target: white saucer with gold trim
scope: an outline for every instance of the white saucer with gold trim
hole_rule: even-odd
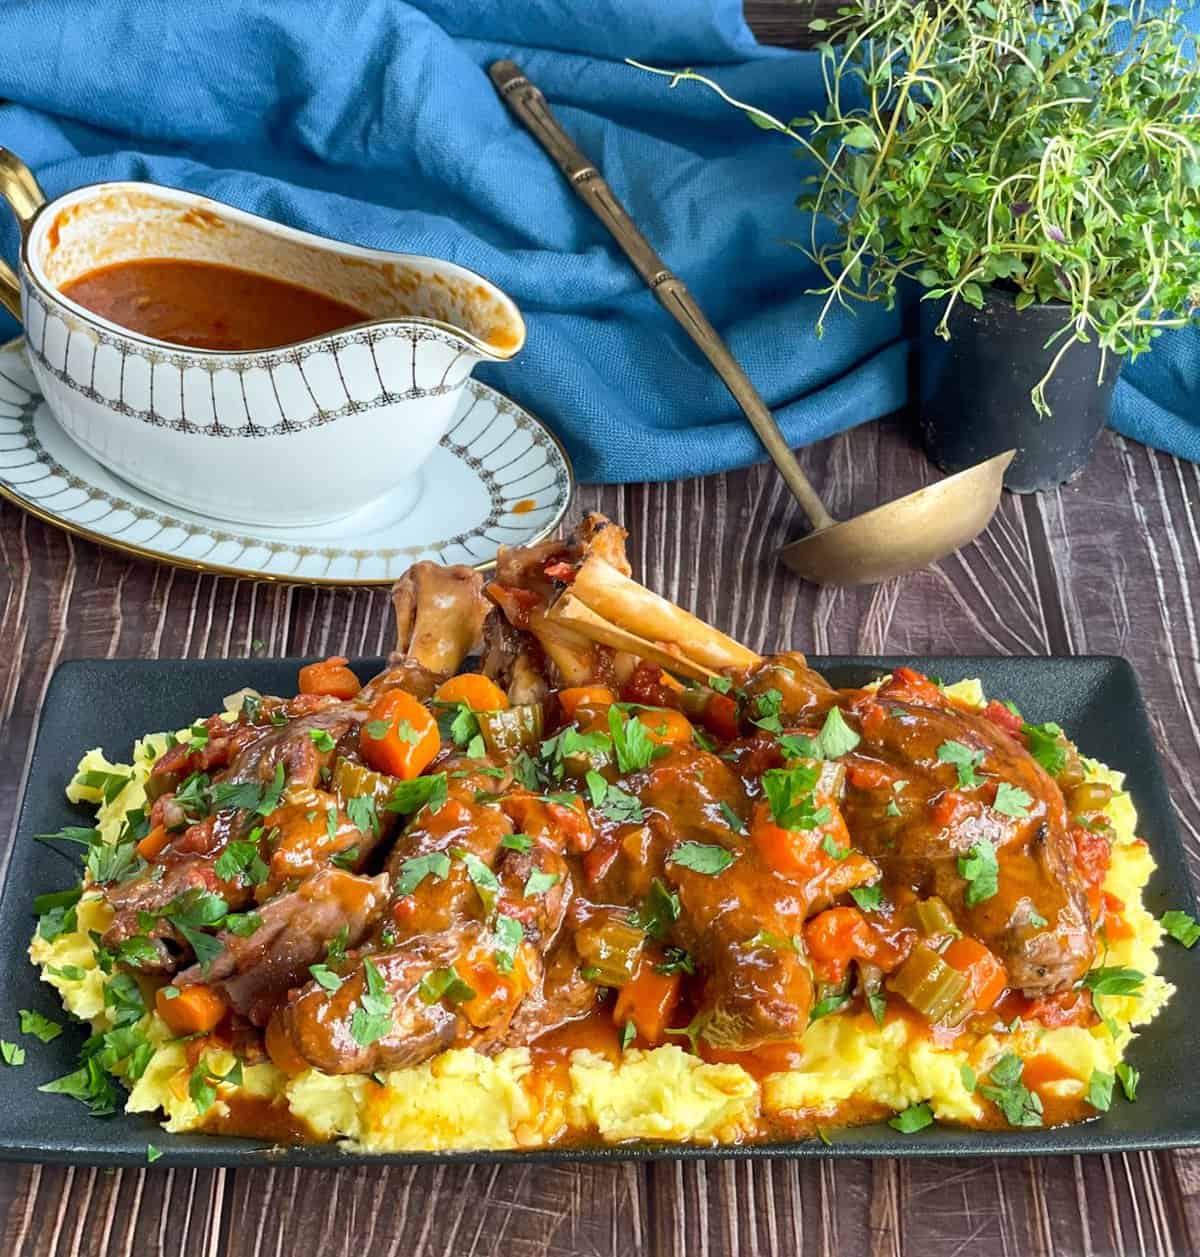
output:
[[[415,503],[410,506],[411,488],[405,485],[333,524],[305,527],[260,527],[209,520],[160,500],[118,478],[68,438],[41,397],[23,351],[22,339],[0,347],[0,494],[40,518],[95,541],[137,555],[200,570],[318,585],[389,584],[417,559],[490,566],[499,544],[527,544],[548,535],[564,516],[573,491],[571,462],[555,437],[532,415],[490,386],[469,378],[456,418],[421,472],[423,487]]]

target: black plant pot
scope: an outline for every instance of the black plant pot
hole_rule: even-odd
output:
[[[1010,293],[990,288],[979,311],[958,300],[949,320],[949,342],[934,334],[945,303],[922,302],[918,361],[921,429],[926,452],[935,463],[948,472],[962,470],[1004,450],[1016,447],[1017,453],[1004,478],[1006,488],[1023,493],[1053,488],[1072,479],[1081,472],[1108,417],[1111,395],[1120,364],[1113,354],[1107,355],[1101,380],[1101,353],[1096,343],[1072,343],[1044,391],[1051,415],[1039,416],[1029,396],[1063,343],[1060,337],[1048,350],[1045,342],[1066,323],[1068,312],[1062,304],[1034,304],[1018,312]]]

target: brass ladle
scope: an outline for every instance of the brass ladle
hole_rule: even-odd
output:
[[[876,582],[921,568],[963,546],[984,530],[999,504],[1003,473],[1016,453],[1014,449],[841,523],[830,515],[799,464],[770,411],[682,281],[673,275],[633,222],[596,167],[580,151],[554,117],[542,93],[510,59],[491,64],[488,73],[506,105],[540,143],[582,199],[603,222],[656,297],[708,359],[739,404],[813,527],[811,534],[780,549],[781,559],[804,578],[822,585],[849,585]]]

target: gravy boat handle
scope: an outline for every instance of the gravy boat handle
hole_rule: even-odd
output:
[[[31,170],[11,151],[0,145],[0,197],[6,202],[16,218],[23,240],[37,212],[46,201],[46,197]],[[17,275],[4,261],[0,259],[0,302],[16,319],[21,320],[20,285]]]

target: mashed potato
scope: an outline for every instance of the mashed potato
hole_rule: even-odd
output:
[[[238,1083],[218,1081],[236,1064],[232,1055],[218,1048],[204,1054],[216,1097],[203,1118],[189,1092],[195,1061],[152,1012],[138,1026],[154,1050],[126,1102],[129,1112],[162,1112],[167,1131],[195,1130],[221,1116],[239,1094],[284,1106],[319,1138],[370,1152],[537,1147],[560,1140],[733,1142],[762,1132],[763,1124],[832,1121],[847,1113],[898,1111],[926,1101],[936,1118],[949,1122],[977,1122],[983,1109],[969,1081],[987,1071],[1004,1052],[1055,1061],[1061,1076],[1047,1087],[1065,1098],[1083,1095],[1095,1070],[1111,1075],[1138,1028],[1152,1019],[1174,991],[1156,972],[1162,928],[1142,904],[1142,892],[1155,866],[1148,846],[1135,836],[1136,814],[1121,774],[1093,761],[1084,761],[1091,780],[1107,782],[1116,792],[1106,811],[1117,836],[1105,889],[1122,901],[1130,936],[1111,943],[1103,964],[1134,968],[1147,976],[1138,995],[1097,997],[1106,1022],[1090,1028],[1020,1025],[1002,1040],[990,1035],[939,1046],[904,1018],[888,1018],[883,1027],[861,1011],[830,1015],[814,1023],[802,1039],[796,1067],[757,1079],[738,1064],[710,1064],[674,1046],[624,1052],[617,1061],[583,1048],[572,1053],[565,1069],[536,1068],[527,1049],[511,1049],[489,1058],[468,1050],[450,1050],[419,1066],[372,1076],[328,1076],[312,1070],[290,1079],[268,1063],[245,1068]],[[108,910],[98,896],[84,896],[77,909],[77,929],[50,940],[35,936],[29,955],[69,1012],[103,1032],[114,1024],[103,995],[110,977],[98,968],[92,936],[108,924]],[[85,754],[78,770],[128,774],[130,782],[109,802],[75,778],[67,797],[97,805],[97,824],[106,841],[115,842],[125,810],[141,805],[149,769],[171,739],[154,734],[135,745],[132,765],[110,764],[98,749]],[[978,681],[966,681],[946,688],[960,702],[979,706],[984,700]]]

